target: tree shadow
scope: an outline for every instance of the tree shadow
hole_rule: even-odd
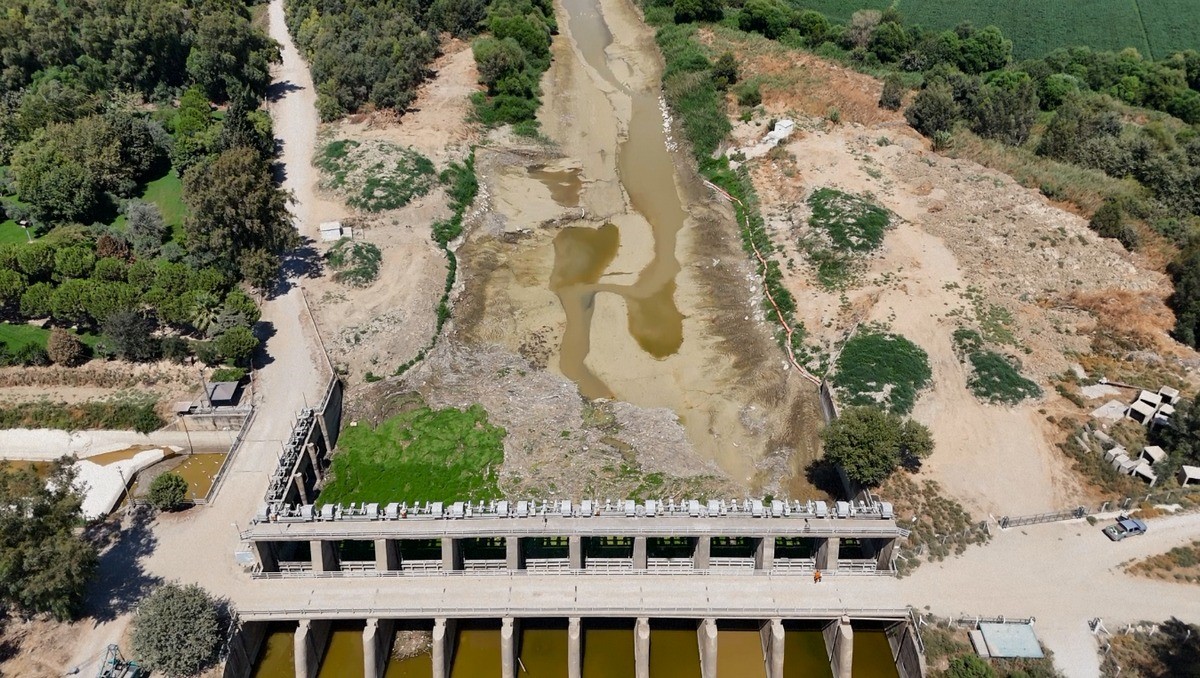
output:
[[[161,578],[147,574],[141,564],[142,559],[150,555],[158,544],[152,531],[153,511],[147,507],[133,506],[119,521],[111,520],[103,522],[90,530],[88,536],[100,551],[96,575],[85,597],[82,611],[98,623],[108,622],[132,610],[141,599],[162,582]]]
[[[315,246],[315,241],[310,238],[303,238],[302,244],[283,255],[282,268],[286,278],[309,279],[320,278],[324,272],[323,258]]]
[[[266,93],[266,99],[270,102],[274,103],[279,101],[291,92],[299,91],[303,88],[289,80],[274,82],[268,86]]]
[[[252,359],[253,363],[258,370],[274,362],[274,358],[268,352],[269,339],[278,333],[273,322],[259,320],[253,328],[253,333],[260,343]]]
[[[816,459],[809,463],[805,469],[806,478],[810,484],[830,496],[844,500],[845,490],[835,465],[823,459]]]

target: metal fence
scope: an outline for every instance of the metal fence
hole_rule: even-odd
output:
[[[1013,527],[1083,518],[1089,513],[1085,507],[1080,506],[1073,509],[1022,516],[1004,516],[998,521],[1001,529],[1007,529]]]

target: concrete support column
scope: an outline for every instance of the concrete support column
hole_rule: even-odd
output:
[[[705,535],[698,537],[693,556],[694,562],[694,568],[698,570],[708,570],[711,552],[711,537]]]
[[[332,450],[333,447],[333,443],[328,431],[323,411],[314,413],[314,418],[315,418],[323,438],[324,446],[326,450]],[[318,470],[319,475],[319,467],[315,458],[314,459],[314,464]]]
[[[306,450],[313,468],[314,477],[319,484],[323,477],[315,445],[310,441],[306,446]]]
[[[293,480],[299,494],[301,503],[305,505],[310,504],[308,493],[302,474],[298,473],[293,473]]]
[[[275,572],[279,571],[278,560],[276,556],[275,545],[273,542],[265,542],[257,541],[251,543],[262,572]]]
[[[511,617],[503,617],[500,634],[501,654],[501,678],[516,678],[516,665],[517,661],[516,650],[516,629],[515,620]]]
[[[781,619],[775,617],[769,621],[766,635],[767,673],[767,678],[783,678],[785,642],[785,631]]]
[[[294,661],[296,678],[315,678],[319,671],[323,653],[327,643],[332,623],[326,621],[302,619],[294,635]]]
[[[890,570],[891,566],[891,562],[896,548],[897,541],[895,538],[886,540],[879,550],[877,556],[877,570],[883,571]]]
[[[383,678],[387,668],[394,631],[394,622],[390,620],[383,620],[368,618],[363,633],[364,673],[364,678]]]
[[[505,537],[506,549],[506,565],[509,570],[514,570],[523,569],[520,545],[520,538],[515,536]]]
[[[643,570],[647,569],[647,537],[634,537],[633,544],[633,569],[638,570]]]
[[[336,542],[327,540],[314,540],[310,542],[310,549],[312,560],[312,570],[315,572],[331,572],[340,570],[338,562],[336,546]]]
[[[775,537],[763,537],[758,540],[755,552],[755,569],[768,571],[773,569],[775,545]]]
[[[649,678],[650,638],[650,628],[648,618],[638,618],[636,621],[634,638],[635,648],[635,678]]]
[[[826,569],[834,573],[838,572],[839,560],[840,538],[836,537],[831,537],[827,539],[826,548]]]
[[[840,621],[837,630],[836,644],[837,658],[837,667],[836,678],[852,678],[853,652],[853,637],[854,633],[849,616],[843,616]]]
[[[441,541],[442,549],[442,571],[455,571],[463,569],[463,565],[461,551],[461,546],[458,539],[451,537],[443,537]]]
[[[702,678],[717,678],[717,657],[718,631],[715,619],[706,618],[701,623],[698,629],[698,639],[700,655],[701,673]]]
[[[568,678],[582,678],[582,629],[581,618],[575,617],[568,618]]]
[[[449,678],[454,649],[454,622],[445,618],[435,618],[432,636],[431,661],[432,659],[433,678]]]
[[[377,571],[395,571],[400,569],[398,544],[394,539],[375,539],[375,567]]]
[[[568,537],[569,559],[569,567],[574,570],[579,570],[585,568],[582,543],[582,537],[578,535],[572,535]]]

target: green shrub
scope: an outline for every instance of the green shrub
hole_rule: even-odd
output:
[[[838,358],[832,382],[841,395],[841,402],[850,405],[872,405],[897,414],[907,414],[912,411],[918,392],[929,385],[932,376],[927,353],[905,337],[872,328],[864,328],[847,342]]]
[[[1021,375],[1018,370],[1007,357],[984,348],[984,338],[978,332],[964,328],[955,329],[953,336],[954,347],[959,356],[969,364],[972,372],[967,385],[976,397],[987,402],[1015,404],[1025,399],[1041,397],[1042,389],[1035,383]]]
[[[161,586],[138,604],[134,618],[131,639],[134,655],[148,668],[172,678],[195,675],[216,662],[222,637],[222,630],[216,602],[207,591],[195,584],[184,585],[169,583]]]
[[[330,249],[326,256],[330,267],[334,269],[333,280],[358,288],[366,287],[377,279],[382,257],[380,249],[375,244],[342,238]]]
[[[244,368],[236,367],[224,367],[214,370],[210,378],[210,382],[237,382],[242,380],[246,376],[247,372]]]
[[[885,232],[891,225],[891,213],[875,204],[866,197],[830,188],[819,188],[806,200],[812,212],[809,221],[810,225],[828,235],[836,249],[848,252],[868,252],[877,249],[882,243]]]
[[[148,491],[148,501],[157,509],[161,511],[173,510],[182,505],[187,495],[188,483],[182,476],[172,472],[167,472],[159,475],[152,481]]]
[[[416,198],[427,194],[434,184],[435,169],[431,160],[412,149],[385,142],[372,142],[365,144],[347,140],[329,142],[321,151],[315,164],[323,171],[322,186],[345,193],[348,205],[371,212],[375,212],[403,207]]]

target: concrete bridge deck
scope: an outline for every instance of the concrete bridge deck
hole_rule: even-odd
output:
[[[830,576],[821,585],[798,585],[796,577],[761,574],[750,578],[734,575],[652,574],[594,575],[586,577],[501,572],[485,574],[459,573],[408,579],[291,579],[256,581],[238,600],[238,616],[245,621],[293,620],[300,618],[335,619],[392,618],[538,618],[553,617],[786,619],[833,618],[848,614],[856,618],[896,618],[908,615],[903,599],[895,594],[893,577]],[[838,605],[843,597],[826,594],[846,592],[846,606]],[[878,602],[878,607],[862,604],[867,601]]]

